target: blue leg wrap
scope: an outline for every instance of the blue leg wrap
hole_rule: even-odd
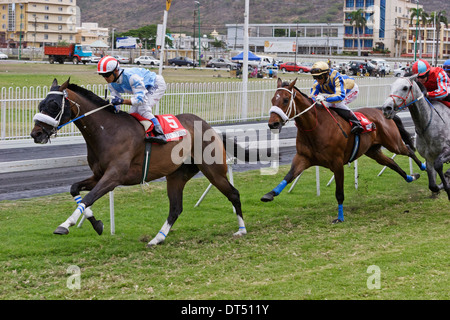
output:
[[[287,185],[287,181],[285,180],[283,180],[277,187],[272,190],[274,191],[276,196],[279,195],[286,186]]]
[[[414,179],[412,176],[408,175],[407,176],[406,181],[409,183],[415,180]]]
[[[343,205],[344,204],[339,204],[338,207],[338,218],[340,221],[344,221]]]
[[[422,163],[420,167],[420,170],[425,171],[426,169],[426,164],[424,163]]]

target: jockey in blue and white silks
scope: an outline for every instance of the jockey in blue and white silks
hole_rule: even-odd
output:
[[[331,108],[342,117],[352,123],[352,133],[357,134],[362,132],[363,128],[360,122],[351,110],[347,106],[350,102],[354,101],[358,95],[359,89],[353,78],[341,74],[336,70],[330,69],[328,64],[322,61],[318,61],[312,66],[311,73],[314,79],[315,80],[310,92],[310,97],[316,101],[323,104],[326,108]]]
[[[99,61],[97,72],[104,77],[108,84],[108,88],[113,98],[110,102],[116,106],[123,104],[131,105],[130,113],[137,113],[143,117],[152,121],[154,125],[153,132],[155,136],[151,137],[147,131],[146,135],[146,140],[163,144],[168,143],[157,119],[152,112],[153,107],[157,104],[164,94],[166,89],[166,84],[162,76],[143,68],[133,68],[121,69],[118,61],[114,57],[106,56]],[[126,93],[134,95],[129,99],[122,99],[122,93]]]

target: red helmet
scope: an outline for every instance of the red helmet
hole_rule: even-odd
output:
[[[423,76],[428,72],[429,72],[431,68],[428,62],[422,59],[419,59],[413,64],[412,71],[414,74],[418,74],[419,77]]]
[[[119,62],[114,57],[110,56],[105,56],[98,62],[97,69],[97,73],[101,74],[108,73],[112,72],[120,67]]]

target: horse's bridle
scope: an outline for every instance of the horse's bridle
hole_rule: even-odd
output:
[[[57,95],[61,96],[61,100],[58,114],[54,118],[49,115],[43,113],[42,110],[38,113],[34,115],[33,120],[37,126],[41,127],[44,132],[50,137],[52,135],[57,133],[57,131],[64,125],[60,125],[66,107],[70,107],[70,103],[75,104],[78,108],[78,114],[80,110],[79,104],[69,99],[66,90],[62,91],[50,91],[47,93],[47,97],[51,95]],[[49,130],[38,122],[46,124],[53,128]]]
[[[392,98],[394,105],[394,110],[396,111],[400,111],[408,107],[414,103],[418,101],[424,97],[423,93],[419,98],[415,99],[414,97],[413,88],[413,84],[410,79],[406,78],[405,78],[410,84],[410,88],[408,94],[404,97],[398,95],[390,94],[389,97]],[[398,106],[394,98],[394,97],[397,98],[401,99],[403,102],[399,105]],[[407,104],[407,101],[410,94],[411,94],[412,98],[412,100],[411,102]],[[395,107],[397,107],[397,110],[395,110]],[[403,103],[405,105],[402,107]]]
[[[277,90],[284,90],[290,93],[291,96],[289,106],[286,113],[280,108],[277,106],[272,106],[269,111],[269,115],[271,113],[275,113],[281,117],[283,121],[283,125],[289,121],[294,119],[307,112],[312,108],[314,107],[317,102],[317,101],[312,104],[311,106],[289,118],[286,114],[291,114],[292,110],[292,108],[296,108],[294,109],[297,110],[295,102],[295,97],[296,93],[293,89],[291,90],[282,87]]]

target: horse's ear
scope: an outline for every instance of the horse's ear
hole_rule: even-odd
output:
[[[51,87],[55,87],[58,86],[58,83],[56,78],[54,78],[53,82]]]
[[[282,82],[281,78],[278,78],[277,83],[277,88],[280,88],[282,86]]]
[[[289,88],[289,90],[292,90],[293,86],[294,87],[297,80],[297,78],[296,78],[290,83]]]
[[[65,91],[63,90],[67,89],[68,86],[70,81],[70,76],[69,79],[64,83],[60,86],[59,91]]]

